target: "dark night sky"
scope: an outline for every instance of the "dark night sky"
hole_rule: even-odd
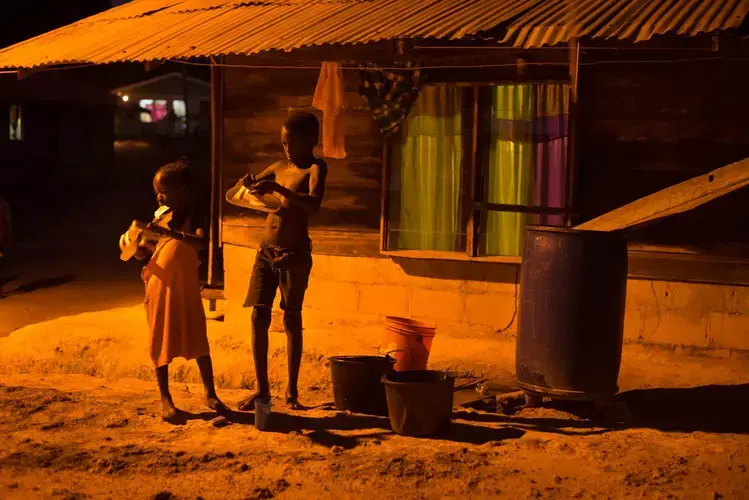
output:
[[[11,0],[3,3],[3,14],[0,18],[0,46],[5,47],[95,14],[112,7],[114,0],[83,0],[67,1],[27,0],[17,1]]]

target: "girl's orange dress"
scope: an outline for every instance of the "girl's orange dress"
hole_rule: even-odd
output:
[[[151,358],[157,367],[167,365],[175,358],[196,359],[209,354],[206,320],[201,297],[198,270],[199,266],[198,253],[191,247],[182,241],[163,236],[158,243],[154,253],[141,275],[146,289],[144,305],[150,333],[149,349]],[[181,230],[189,231],[189,219]]]

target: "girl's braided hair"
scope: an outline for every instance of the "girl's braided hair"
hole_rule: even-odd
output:
[[[166,164],[159,168],[156,175],[160,177],[161,181],[164,185],[194,188],[195,178],[188,158],[183,157],[174,162]]]

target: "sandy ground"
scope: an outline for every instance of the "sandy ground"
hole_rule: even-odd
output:
[[[504,413],[457,408],[451,433],[439,439],[415,439],[394,435],[386,418],[347,414],[334,409],[328,355],[376,353],[380,330],[358,330],[356,337],[344,329],[306,330],[301,401],[314,409],[290,413],[276,399],[270,432],[260,432],[253,427],[253,413],[234,413],[228,426],[216,429],[209,421],[216,416],[201,406],[201,389],[195,364],[177,360],[170,371],[176,404],[185,411],[182,421],[172,425],[161,421],[152,365],[148,357],[138,266],[117,261],[116,238],[136,212],[149,211],[150,195],[141,172],[138,182],[113,192],[95,193],[55,217],[39,220],[15,249],[11,268],[0,269],[0,278],[5,278],[0,310],[0,499],[169,498],[530,498],[749,498],[749,357],[695,357],[668,350],[625,346],[620,382],[620,411],[603,419],[585,405],[554,404]],[[439,336],[433,344],[430,367],[484,377],[508,386],[513,385],[514,339],[472,340]],[[255,386],[247,332],[211,320],[209,334],[220,396],[232,406]],[[286,369],[285,335],[277,331],[271,335],[271,377],[274,394],[283,394]]]
[[[129,143],[120,143],[116,149],[115,165],[102,165],[97,172],[83,179],[68,179],[52,185],[41,184],[36,190],[28,189],[24,196],[17,192],[7,194],[14,217],[14,239],[5,259],[0,261],[0,338],[26,325],[80,313],[134,305],[142,302],[143,286],[139,276],[140,266],[138,262],[121,263],[116,241],[133,219],[150,217],[156,205],[150,181],[158,166],[187,154],[193,159],[197,175],[207,181],[208,148],[198,141],[191,141],[187,144],[175,143],[167,151],[134,147]]]
[[[6,437],[0,447],[0,498],[460,498],[749,498],[749,360],[739,357],[720,359],[688,356],[636,346],[626,346],[622,370],[620,399],[630,410],[601,421],[586,405],[553,404],[506,414],[457,408],[452,432],[442,439],[416,439],[394,435],[386,418],[347,414],[335,410],[326,353],[372,353],[372,347],[340,330],[307,330],[302,380],[302,402],[315,409],[291,413],[274,400],[273,429],[264,433],[253,428],[253,413],[231,415],[228,427],[216,428],[209,422],[215,415],[201,406],[201,391],[194,363],[176,363],[172,371],[175,402],[187,413],[177,426],[158,419],[158,397],[147,355],[141,309],[137,307],[84,314],[27,326],[0,340],[0,431]],[[496,380],[511,383],[513,340],[482,342],[444,337],[435,340],[431,366],[492,376]],[[233,406],[254,384],[246,335],[217,322],[208,323],[221,398]],[[286,374],[284,334],[272,334],[272,376],[274,392],[281,395]]]
[[[142,301],[143,286],[138,277],[137,263],[122,263],[118,257],[117,238],[133,217],[132,213],[148,212],[151,201],[147,190],[120,189],[89,193],[86,199],[69,206],[57,213],[46,213],[29,216],[17,223],[17,236],[4,261],[0,263],[0,338],[26,325],[69,315],[137,304]]]

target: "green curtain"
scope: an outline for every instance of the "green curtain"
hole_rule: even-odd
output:
[[[396,203],[391,203],[390,232],[390,248],[404,250],[408,249],[450,251],[461,251],[461,227],[459,227],[462,147],[462,93],[460,88],[441,86],[430,86],[423,88],[400,132],[400,140],[394,141],[391,184]]]
[[[502,85],[492,88],[492,111],[487,198],[490,203],[521,205],[530,205],[533,197],[534,157],[533,151],[534,147],[529,132],[534,113],[533,85]],[[503,212],[488,212],[486,225],[485,248],[486,255],[516,256],[521,255],[525,227],[528,220],[528,214]],[[528,123],[527,127],[517,126],[518,123]]]

